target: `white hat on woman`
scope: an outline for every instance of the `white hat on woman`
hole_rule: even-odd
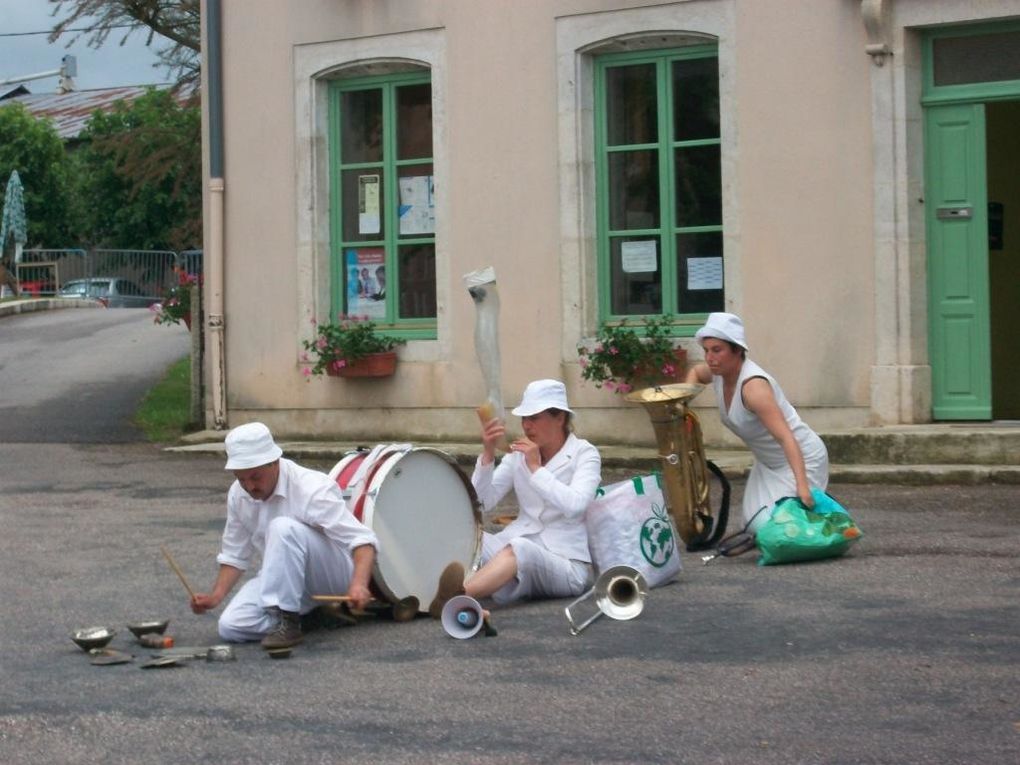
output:
[[[564,383],[551,379],[544,379],[531,382],[525,389],[521,404],[512,410],[512,414],[523,417],[531,416],[552,408],[573,414],[567,403],[566,391]]]
[[[735,314],[723,312],[713,312],[708,317],[704,326],[697,330],[695,337],[699,341],[705,338],[716,338],[733,343],[747,350],[748,348],[745,337],[744,326],[741,319]]]
[[[225,444],[228,460],[225,466],[225,470],[244,470],[262,466],[273,462],[280,458],[282,451],[275,443],[268,427],[262,423],[255,422],[239,426],[230,431],[226,437]]]

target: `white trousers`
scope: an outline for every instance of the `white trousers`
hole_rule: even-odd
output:
[[[268,525],[262,567],[258,574],[243,585],[222,613],[219,620],[219,635],[224,641],[235,642],[258,640],[275,626],[275,620],[264,610],[274,606],[286,611],[304,614],[314,609],[319,604],[310,597],[314,594],[342,594],[348,590],[353,572],[353,560],[348,552],[338,547],[321,533],[290,517],[276,517]]]
[[[486,531],[483,535],[482,550],[482,561],[483,565],[503,548],[508,546],[512,548],[517,562],[517,575],[513,580],[495,592],[492,597],[497,604],[503,605],[517,600],[577,596],[589,589],[593,581],[593,570],[591,564],[563,557],[550,551],[540,543],[523,536],[512,539],[508,544],[501,541]]]

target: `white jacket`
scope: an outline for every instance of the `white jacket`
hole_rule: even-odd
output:
[[[497,468],[492,462],[484,466],[478,458],[472,477],[472,483],[486,511],[491,510],[513,487],[520,507],[518,518],[496,536],[497,540],[506,543],[520,536],[535,536],[548,550],[569,559],[591,562],[584,516],[586,509],[593,500],[601,479],[601,458],[596,448],[588,442],[570,434],[562,448],[548,462],[533,473],[527,467],[523,454],[516,452],[506,455]]]

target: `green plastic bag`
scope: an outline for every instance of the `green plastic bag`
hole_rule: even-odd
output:
[[[845,509],[829,495],[817,489],[811,489],[816,506],[810,511],[796,497],[788,497],[777,502],[771,516],[756,534],[756,542],[760,552],[758,565],[768,565],[820,559],[839,556],[845,553],[854,542],[862,536],[862,532]]]

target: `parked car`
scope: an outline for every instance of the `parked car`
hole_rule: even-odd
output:
[[[160,301],[158,297],[147,294],[132,281],[118,277],[98,277],[90,279],[78,279],[67,282],[59,289],[58,298],[96,299],[110,308],[146,308]]]

